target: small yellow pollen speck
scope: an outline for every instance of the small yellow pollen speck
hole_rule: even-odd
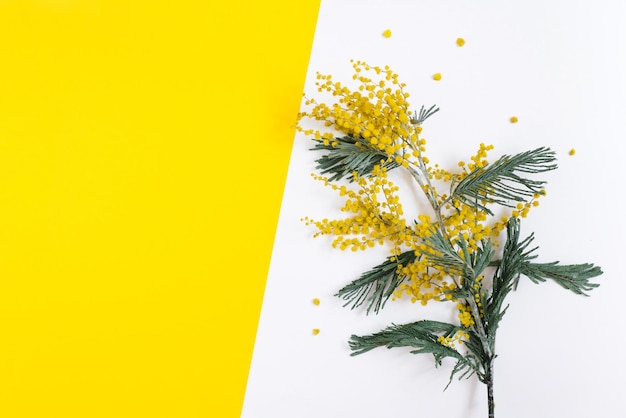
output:
[[[512,116],[510,119],[511,124],[512,123],[516,123],[518,122],[518,118],[516,116]]]
[[[391,30],[387,29],[383,32],[383,36],[386,38],[390,38],[392,34]]]
[[[436,81],[442,80],[441,79],[442,77],[440,73],[436,73],[433,75],[433,79]]]
[[[456,42],[457,46],[461,47],[464,46],[465,42],[465,40],[464,39],[459,37],[460,38],[457,38]]]
[[[315,335],[318,335],[320,331],[319,329],[315,328],[314,328],[312,332],[314,336]]]
[[[320,300],[318,298],[314,298],[313,300],[313,304],[317,306],[321,305],[320,304]]]
[[[569,151],[569,155],[572,156],[574,156],[576,152],[577,151],[573,148]]]

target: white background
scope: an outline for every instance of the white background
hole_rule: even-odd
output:
[[[315,72],[331,73],[336,80],[351,82],[351,59],[364,60],[373,65],[390,65],[407,85],[412,106],[437,104],[442,110],[423,125],[429,159],[449,168],[473,154],[481,141],[495,146],[490,159],[547,145],[558,153],[559,169],[542,177],[548,181],[548,195],[522,224],[522,237],[534,231],[541,261],[592,262],[602,266],[601,286],[588,298],[574,295],[552,283],[537,285],[523,279],[498,332],[495,378],[496,416],[500,418],[555,418],[626,417],[623,400],[626,374],[623,297],[626,292],[623,263],[626,255],[624,216],[626,92],[626,1],[528,1],[458,0],[454,1],[340,0],[322,1],[305,90],[311,96],[322,98],[314,90]],[[311,238],[315,230],[299,221],[304,215],[319,219],[336,215],[342,200],[334,192],[311,179],[316,154],[307,150],[313,142],[296,134],[242,415],[246,418],[422,417],[486,418],[486,389],[474,378],[454,383],[443,393],[453,363],[447,362],[436,370],[431,356],[410,354],[408,349],[380,349],[352,358],[347,343],[351,334],[371,334],[391,324],[429,318],[451,320],[455,315],[450,304],[432,304],[424,308],[405,299],[389,303],[381,314],[366,316],[364,310],[349,310],[333,294],[358,275],[383,261],[387,247],[356,253],[330,249],[330,238]],[[460,49],[455,43],[456,37],[463,37],[467,44]],[[438,83],[431,79],[436,71],[444,76]],[[381,35],[386,28],[394,33],[388,40]],[[520,119],[516,125],[508,121],[514,114]],[[313,297],[322,300],[319,307],[312,303]],[[313,337],[313,327],[322,331]],[[576,156],[567,155],[575,147]]]

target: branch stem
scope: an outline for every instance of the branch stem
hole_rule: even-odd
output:
[[[494,359],[493,355],[488,362],[488,369],[486,372],[487,391],[488,401],[488,418],[495,418],[495,411],[494,394],[493,395],[494,388],[493,369]]]

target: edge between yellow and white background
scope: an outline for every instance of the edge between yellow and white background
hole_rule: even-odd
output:
[[[590,298],[578,297],[549,282],[538,286],[524,279],[514,294],[498,335],[496,369],[496,416],[511,418],[596,417],[626,417],[621,401],[626,370],[620,355],[624,344],[622,296],[626,293],[621,264],[625,226],[621,219],[625,178],[622,161],[625,149],[623,121],[626,110],[626,4],[619,1],[459,1],[322,1],[304,90],[319,101],[333,99],[316,94],[314,73],[332,74],[334,80],[350,84],[352,71],[349,59],[364,60],[373,65],[390,65],[407,87],[413,107],[437,105],[442,109],[424,124],[428,159],[450,169],[473,154],[481,142],[496,145],[490,159],[547,145],[556,151],[559,169],[541,177],[548,181],[548,195],[522,224],[522,236],[535,232],[539,261],[594,262],[605,270]],[[294,142],[242,416],[246,418],[380,417],[477,418],[486,416],[486,389],[474,379],[454,383],[444,392],[452,364],[446,362],[435,370],[432,357],[411,355],[406,349],[379,349],[351,358],[347,342],[351,334],[368,335],[390,324],[426,319],[454,319],[454,312],[441,305],[422,307],[406,300],[390,303],[379,316],[341,307],[343,302],[333,296],[337,290],[383,260],[388,248],[358,253],[333,251],[327,238],[312,239],[314,231],[299,220],[303,217],[342,217],[340,197],[309,177],[315,166],[310,140],[297,133]],[[456,45],[457,36],[467,40],[462,49]],[[393,31],[389,39],[381,35],[386,29]],[[433,81],[434,73],[442,73],[441,81]],[[519,123],[510,124],[510,116],[518,116]],[[405,214],[418,209],[405,206]],[[311,301],[320,298],[319,307]]]
[[[0,417],[236,417],[240,414],[282,192],[319,1],[208,1],[0,0],[0,299]]]

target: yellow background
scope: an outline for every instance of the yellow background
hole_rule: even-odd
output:
[[[240,414],[291,143],[320,0],[280,1],[207,1],[1,0],[0,13],[0,417],[234,417]]]

